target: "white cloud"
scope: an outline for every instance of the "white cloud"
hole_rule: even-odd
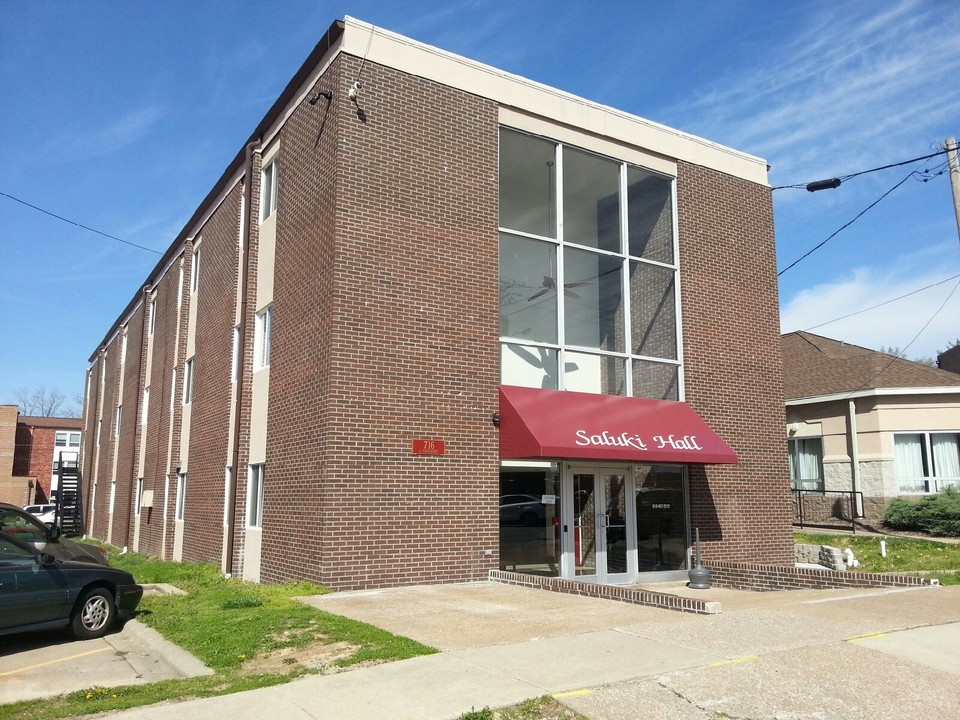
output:
[[[925,274],[905,273],[895,268],[860,267],[839,278],[801,290],[781,305],[781,328],[784,333],[802,330],[873,349],[892,346],[905,350],[908,358],[934,357],[960,335],[960,278],[942,282],[946,278],[957,274],[955,263],[953,272],[933,263]],[[940,283],[895,302],[832,322],[836,318],[848,315],[934,284]],[[930,324],[921,332],[928,320]]]
[[[820,15],[815,15],[788,41],[763,53],[752,67],[723,74],[696,100],[671,109],[671,122],[770,160],[776,183],[803,181],[822,176],[828,177],[881,164],[876,160],[901,159],[923,153],[931,142],[942,140],[944,128],[960,114],[960,99],[945,79],[960,75],[960,5],[905,0],[889,5],[846,3],[827,7]]]

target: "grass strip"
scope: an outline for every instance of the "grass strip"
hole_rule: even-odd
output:
[[[935,577],[944,585],[960,584],[960,544],[948,543],[898,536],[879,536],[797,533],[794,537],[796,543],[827,545],[842,549],[851,549],[860,565],[855,569],[863,572],[894,573]],[[882,556],[881,541],[885,542],[886,556]]]

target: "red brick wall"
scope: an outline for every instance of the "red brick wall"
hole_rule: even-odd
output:
[[[484,578],[497,564],[498,442],[490,417],[498,402],[497,231],[497,110],[494,103],[372,64],[364,67],[363,120],[345,95],[360,66],[357,58],[341,57],[333,104],[340,141],[336,147],[330,119],[317,139],[319,107],[302,107],[285,131],[277,249],[277,283],[275,293],[265,524],[262,578],[307,577],[337,588],[386,586]],[[410,444],[415,437],[444,439],[447,453],[441,457],[413,456]],[[309,548],[307,552],[289,553],[291,543]],[[300,492],[308,499],[302,508],[295,502]],[[293,207],[294,187],[301,196]]]
[[[114,433],[120,373],[121,336],[118,332],[108,343],[103,361],[106,368],[103,391],[102,404],[98,417],[102,420],[102,428],[100,432],[99,461],[96,463],[97,451],[96,444],[94,448],[95,471],[89,478],[91,490],[86,496],[87,514],[86,532],[98,538],[106,539],[108,534],[109,514],[109,503],[114,462]]]
[[[691,527],[699,527],[705,559],[755,561],[792,565],[791,506],[786,455],[783,442],[783,413],[784,403],[772,207],[769,189],[682,161],[678,165],[678,215],[680,250],[682,322],[686,399],[738,454],[740,462],[732,466],[690,466]]]

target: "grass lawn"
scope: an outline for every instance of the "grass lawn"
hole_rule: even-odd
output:
[[[842,549],[850,548],[860,564],[858,570],[866,572],[896,573],[937,577],[942,584],[960,584],[960,544],[939,542],[898,536],[879,536],[797,533],[794,537],[797,543],[828,545]],[[886,543],[886,557],[881,556],[881,539]]]
[[[0,705],[0,720],[42,720],[107,712],[151,704],[175,698],[208,697],[279,684],[308,673],[331,671],[363,663],[387,662],[438,652],[433,648],[370,626],[308,607],[292,598],[325,593],[322,587],[302,582],[274,585],[261,585],[223,578],[213,565],[165,562],[137,554],[110,555],[111,564],[131,571],[141,584],[169,583],[185,591],[186,595],[144,596],[137,619],[157,630],[167,639],[186,649],[215,671],[215,675],[118,688],[94,688],[49,699]]]

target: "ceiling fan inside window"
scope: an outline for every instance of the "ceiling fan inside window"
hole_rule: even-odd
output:
[[[544,276],[541,287],[539,290],[527,298],[528,303],[552,291],[556,291],[556,281],[551,276]],[[581,297],[570,288],[580,287],[589,284],[589,280],[564,283],[564,291],[565,297],[570,297],[580,299]]]

